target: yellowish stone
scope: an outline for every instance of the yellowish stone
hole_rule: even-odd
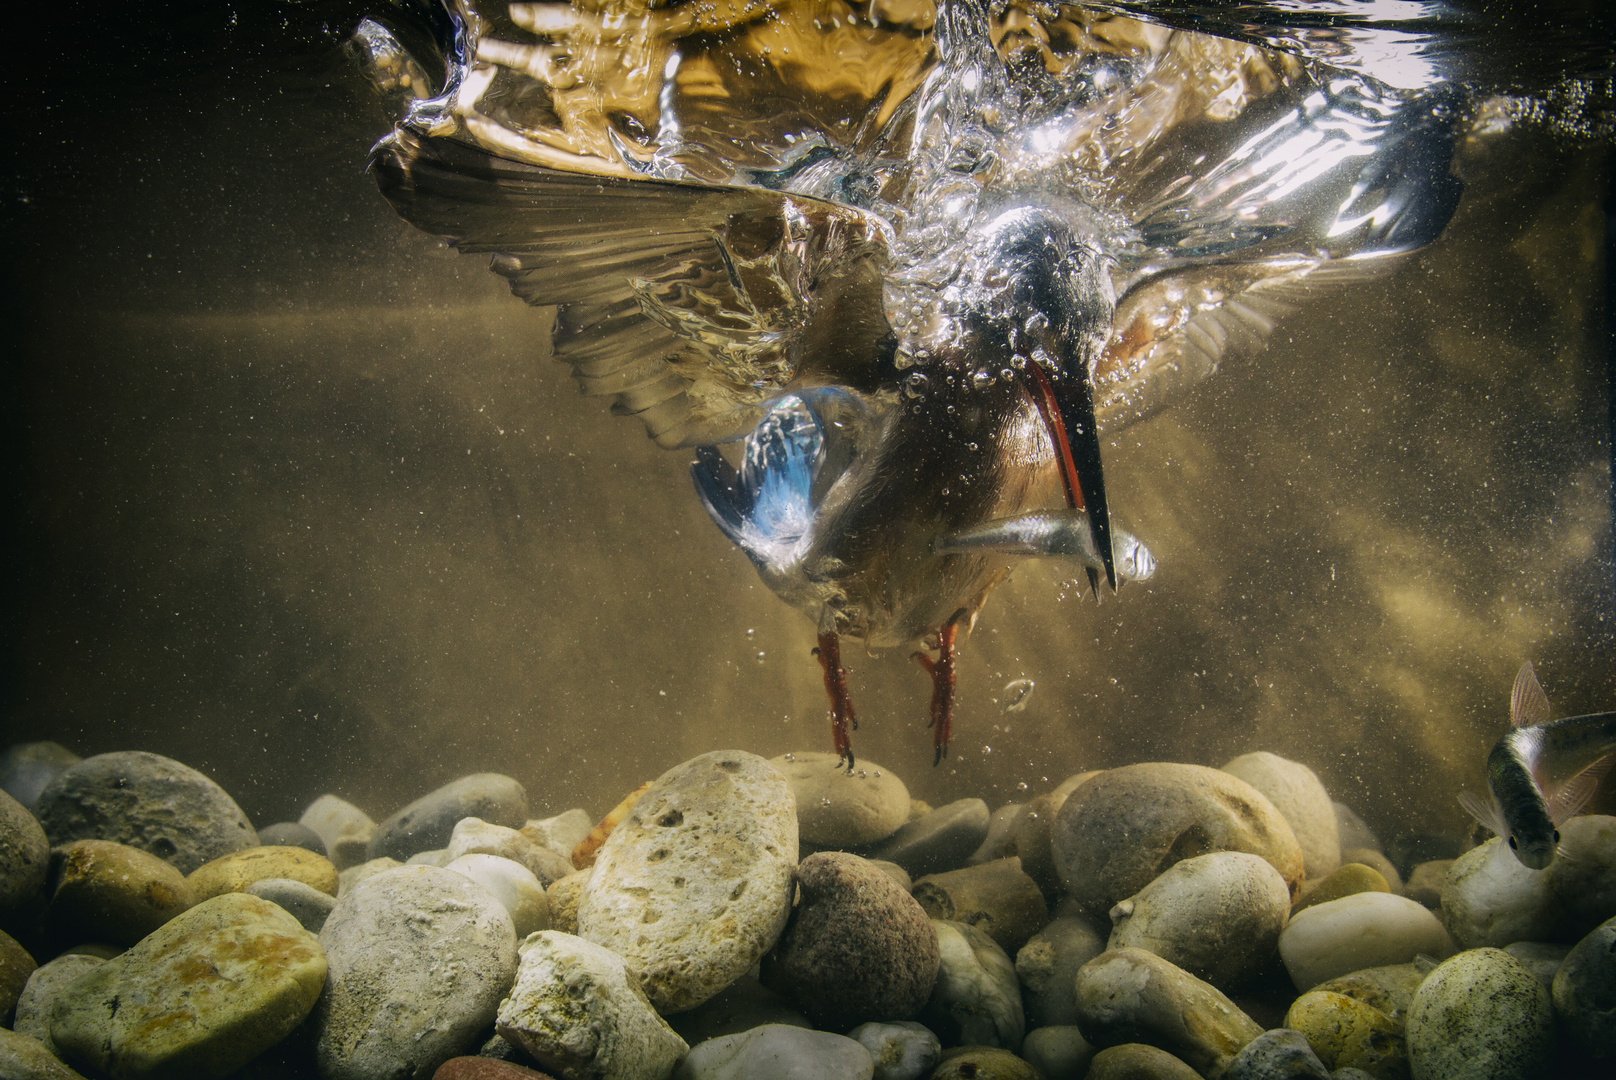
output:
[[[1291,914],[1295,914],[1311,906],[1362,892],[1392,892],[1385,877],[1377,870],[1361,863],[1351,862],[1343,865],[1322,879],[1304,894],[1292,907]]]
[[[1301,1032],[1324,1064],[1332,1071],[1349,1067],[1359,1069],[1378,1080],[1409,1080],[1409,1063],[1400,1025],[1379,1010],[1344,994],[1315,990],[1298,997],[1287,1013],[1284,1026]]]
[[[332,896],[337,894],[338,873],[334,865],[325,857],[302,848],[287,846],[259,846],[240,850],[206,863],[188,875],[187,880],[201,901],[227,893],[241,892],[257,881],[272,879],[288,879],[301,882]]]

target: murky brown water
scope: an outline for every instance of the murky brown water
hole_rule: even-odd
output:
[[[21,148],[20,288],[22,629],[4,741],[55,738],[83,754],[136,747],[174,756],[218,778],[259,824],[292,817],[320,791],[335,790],[379,816],[457,774],[497,769],[526,783],[537,814],[580,804],[599,814],[637,783],[707,748],[829,749],[826,707],[809,621],[778,602],[710,522],[690,490],[687,452],[659,452],[633,422],[612,418],[547,360],[547,314],[518,304],[476,258],[455,256],[397,220],[362,172],[366,149],[388,126],[366,87],[311,32],[249,51],[234,38],[225,65],[96,52],[104,76],[34,80]],[[1481,761],[1505,721],[1514,671],[1531,658],[1559,714],[1608,710],[1616,700],[1603,311],[1606,155],[1524,134],[1463,150],[1467,196],[1446,236],[1387,280],[1325,299],[1290,319],[1261,356],[1231,365],[1188,404],[1114,436],[1106,458],[1113,511],[1153,548],[1159,574],[1096,608],[1051,565],[1026,565],[992,596],[962,654],[953,758],[932,769],[925,676],[902,652],[848,660],[862,724],[854,746],[932,802],[979,794],[995,805],[1084,769],[1158,758],[1212,764],[1255,748],[1303,760],[1382,832],[1465,829],[1455,791],[1482,788]],[[1023,710],[1005,714],[995,700],[1018,677],[1038,684]]]

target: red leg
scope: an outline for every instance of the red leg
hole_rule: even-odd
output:
[[[854,766],[854,757],[851,747],[849,729],[856,730],[858,725],[847,687],[846,669],[841,666],[839,654],[839,636],[834,632],[821,632],[818,636],[818,647],[814,650],[823,670],[825,687],[831,703],[834,748],[851,773]]]
[[[930,707],[930,726],[933,730],[934,742],[934,768],[946,756],[951,730],[954,694],[956,678],[954,668],[955,646],[958,622],[951,621],[940,628],[938,634],[938,657],[934,660],[922,651],[914,652],[913,657],[932,676],[933,690]]]

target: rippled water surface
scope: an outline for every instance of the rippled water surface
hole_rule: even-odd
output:
[[[338,791],[379,817],[441,782],[477,769],[507,772],[527,784],[537,814],[580,804],[600,814],[640,782],[707,748],[829,749],[813,623],[774,598],[692,497],[688,451],[664,451],[576,389],[548,354],[549,313],[512,300],[503,281],[398,220],[363,171],[369,146],[391,127],[386,102],[341,49],[362,4],[266,3],[172,5],[172,20],[72,5],[7,91],[22,127],[4,210],[17,273],[12,320],[21,349],[7,412],[18,589],[5,741],[54,738],[82,754],[137,747],[170,755],[216,776],[259,824],[293,817],[319,791]],[[1454,793],[1477,788],[1520,661],[1533,660],[1559,715],[1607,710],[1615,703],[1605,318],[1608,84],[1586,78],[1610,61],[1595,28],[1585,49],[1553,33],[1525,34],[1533,64],[1500,75],[1498,36],[1413,53],[1438,66],[1471,56],[1495,123],[1473,125],[1454,160],[1466,192],[1444,235],[1383,279],[1318,297],[1282,323],[1270,342],[1150,419],[1105,433],[1111,506],[1155,552],[1157,575],[1096,607],[1067,565],[1028,563],[992,594],[962,650],[953,754],[932,769],[925,680],[904,649],[847,658],[862,723],[856,747],[933,802],[977,794],[996,804],[1084,769],[1155,759],[1213,764],[1257,748],[1305,761],[1381,832],[1465,830]],[[585,80],[571,104],[609,114],[615,137],[562,149],[719,179],[720,161],[668,150],[655,95],[630,82],[606,105]],[[914,20],[886,23],[879,68],[837,67],[817,115],[858,94],[902,97],[928,64]],[[1308,53],[1347,25],[1278,32],[1260,9],[1232,32]],[[777,131],[748,134],[758,171],[799,167],[782,107]],[[1175,22],[1206,18],[1196,5],[1108,4]],[[1408,4],[1410,25],[1428,28],[1442,5]]]

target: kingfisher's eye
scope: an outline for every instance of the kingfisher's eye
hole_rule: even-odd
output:
[[[1516,838],[1512,835],[1508,839],[1508,844],[1511,850],[1518,850],[1518,846]]]

